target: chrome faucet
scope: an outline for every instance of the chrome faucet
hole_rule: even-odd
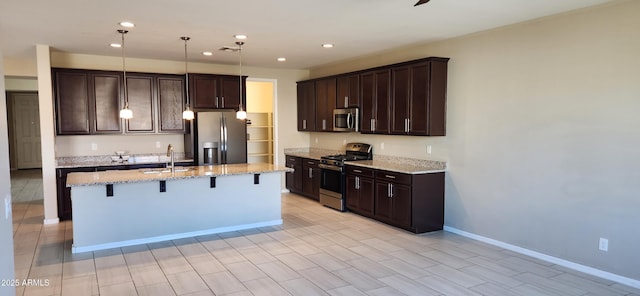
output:
[[[167,148],[167,157],[170,157],[170,166],[167,163],[167,167],[170,167],[171,172],[175,172],[174,157],[174,150],[172,145],[170,143]]]

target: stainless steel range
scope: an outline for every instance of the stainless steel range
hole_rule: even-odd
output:
[[[341,154],[322,156],[319,166],[321,170],[320,197],[320,203],[324,205],[341,211],[345,211],[345,191],[346,173],[344,167],[346,161],[368,160],[372,159],[372,146],[364,143],[347,143],[345,150],[345,154]]]

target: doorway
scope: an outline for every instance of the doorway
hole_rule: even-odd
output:
[[[274,130],[275,132],[275,117],[274,111],[276,88],[276,80],[266,79],[247,78],[246,88],[247,132],[247,163],[268,163],[270,164],[277,163],[274,154],[276,144]]]
[[[9,132],[9,141],[10,163],[12,169],[40,169],[42,166],[41,149],[38,92],[7,92],[7,113]]]

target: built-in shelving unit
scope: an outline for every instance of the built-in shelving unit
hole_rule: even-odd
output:
[[[247,112],[247,118],[252,123],[247,125],[247,163],[273,163],[273,113],[264,112],[258,113]]]

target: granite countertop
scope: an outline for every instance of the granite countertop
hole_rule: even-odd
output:
[[[323,156],[337,154],[341,154],[345,152],[343,151],[333,150],[313,148],[288,148],[284,150],[284,154],[292,156],[318,160]]]
[[[393,160],[388,158],[383,158],[379,159],[375,157],[371,160],[349,161],[344,163],[350,165],[382,170],[384,170],[408,174],[414,174],[437,173],[446,171],[446,163],[439,161],[421,160],[406,158],[401,158],[397,157]]]
[[[67,179],[67,187],[100,185],[124,183],[133,183],[155,181],[185,179],[234,175],[270,173],[277,172],[293,172],[293,169],[281,166],[263,163],[255,164],[232,164],[183,167],[177,167],[175,172],[171,172],[167,169],[150,169],[128,170],[117,170],[97,172],[77,172],[68,174]]]
[[[145,154],[143,155],[131,155],[127,161],[120,159],[115,161],[111,159],[112,155],[85,156],[73,157],[59,157],[55,159],[57,163],[56,168],[94,167],[107,166],[137,165],[142,164],[157,164],[162,163],[162,164],[170,162],[170,158],[164,154]],[[174,162],[182,163],[189,162],[193,162],[193,159],[185,158],[184,153],[175,153]]]
[[[349,161],[345,164],[395,172],[410,174],[419,174],[445,172],[446,170],[446,162],[442,161],[416,159],[403,157],[399,157],[380,155],[374,155],[372,160]],[[313,148],[289,148],[284,150],[284,154],[292,156],[301,157],[319,160],[323,156],[335,154],[343,154],[345,151],[332,150]]]

